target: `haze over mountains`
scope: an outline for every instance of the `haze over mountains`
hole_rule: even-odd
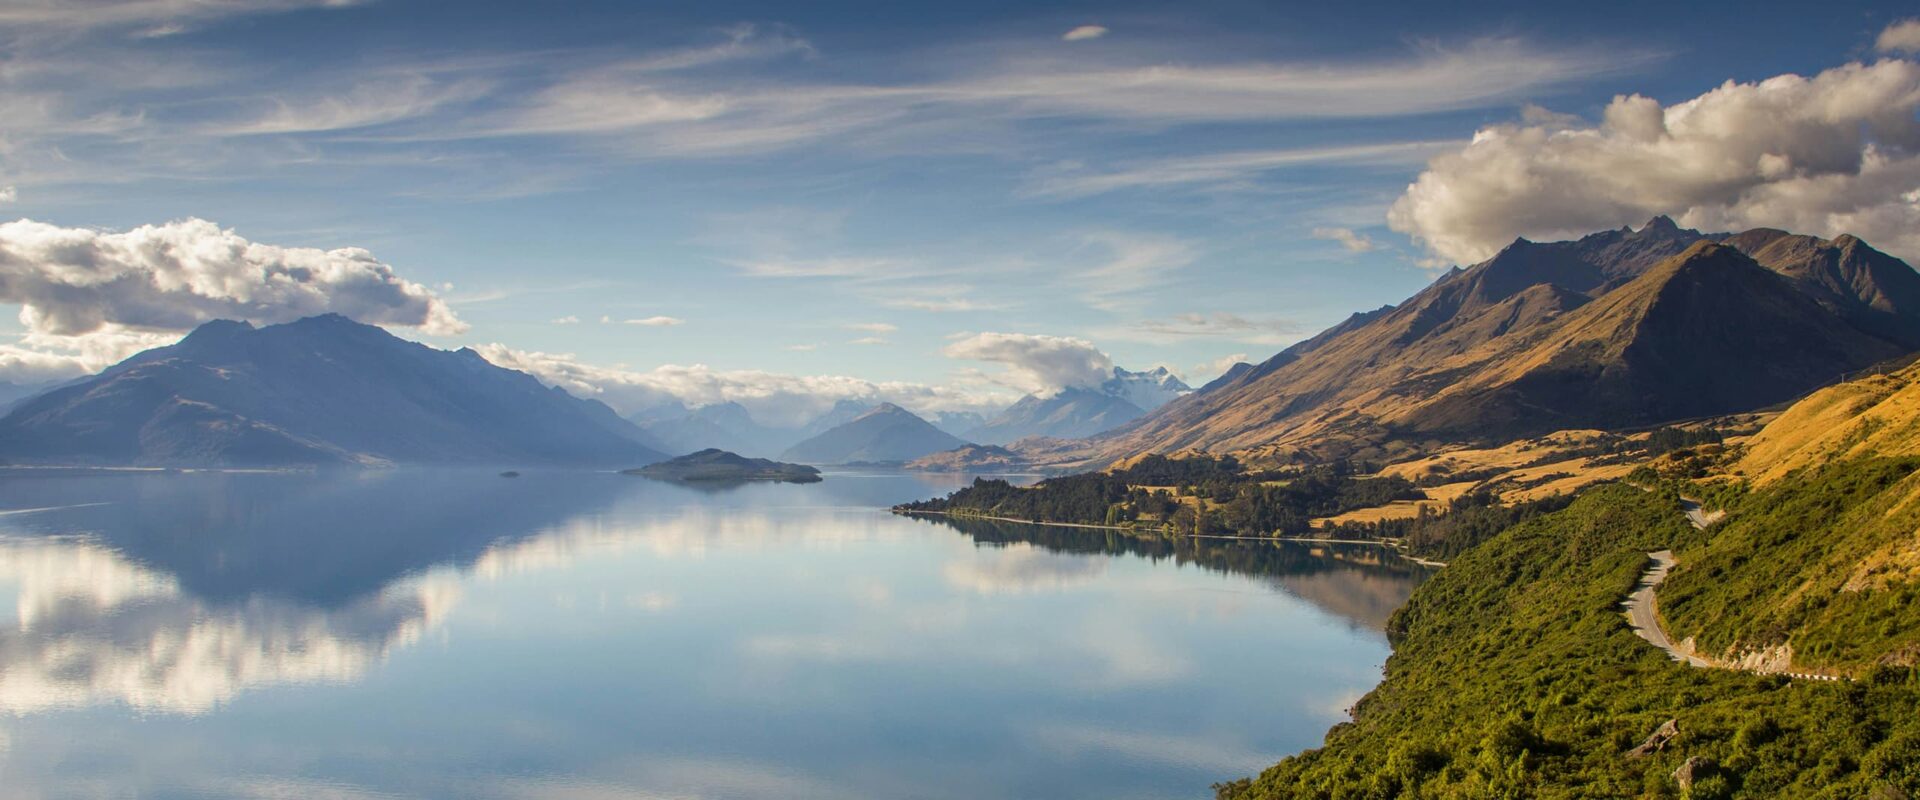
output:
[[[1067,439],[1088,437],[1133,421],[1193,390],[1165,367],[1136,373],[1115,366],[1111,377],[1096,387],[1068,386],[1051,395],[1029,394],[998,415],[964,434],[965,438],[978,443],[1000,445],[1035,436]]]
[[[781,460],[817,465],[904,463],[928,455],[961,447],[966,443],[897,405],[886,403],[872,408],[850,421],[832,428],[791,447],[781,456]]]
[[[1920,348],[1920,273],[1850,235],[1828,240],[1764,229],[1734,234],[1701,234],[1659,216],[1640,229],[1607,230],[1575,241],[1546,243],[1517,240],[1489,261],[1449,273],[1402,304],[1360,314],[1253,367],[1234,371],[1198,392],[1089,442],[1098,459],[1189,449],[1252,451],[1283,459],[1390,452],[1417,448],[1424,442],[1511,438],[1573,427],[1620,428],[1759,408],[1791,400],[1843,374]]]
[[[1114,368],[1105,382],[1028,396],[988,420],[955,412],[936,425],[897,405],[844,400],[804,426],[763,425],[740,403],[654,407],[622,420],[608,408],[491,364],[471,350],[439,351],[332,314],[258,329],[244,323],[210,322],[177,344],[140,354],[97,375],[19,402],[0,422],[0,457],[15,463],[227,465],[434,463],[582,463],[627,467],[706,448],[819,464],[912,461],[969,444],[1003,445],[1034,437],[1086,440],[1068,448],[1098,460],[1191,449],[1244,452],[1280,459],[1401,454],[1433,443],[1508,439],[1568,428],[1623,428],[1756,409],[1794,399],[1845,373],[1920,349],[1920,273],[1850,235],[1828,240],[1765,229],[1720,235],[1683,230],[1662,216],[1638,230],[1623,228],[1555,244],[1518,240],[1490,260],[1448,273],[1401,305],[1362,313],[1257,365],[1240,364],[1196,393],[1165,368],[1140,373]]]
[[[22,402],[0,421],[0,458],[10,463],[217,466],[542,463],[632,466],[664,458],[640,430],[597,401],[579,399],[523,373],[496,367],[471,350],[443,351],[394,337],[382,329],[330,314],[262,328],[228,320],[207,323],[176,344],[143,352],[105,371]]]

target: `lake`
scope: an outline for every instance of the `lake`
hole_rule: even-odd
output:
[[[0,477],[0,785],[7,797],[350,798],[1211,798],[1210,783],[1250,774],[1313,745],[1378,678],[1388,649],[1380,627],[1425,573],[1377,548],[1260,543],[1143,541],[1100,530],[907,519],[884,511],[890,504],[950,492],[969,476],[829,474],[822,484],[695,489],[609,473],[402,470],[329,474],[90,474]]]

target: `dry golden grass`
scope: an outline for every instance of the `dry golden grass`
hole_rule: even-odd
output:
[[[1746,453],[1733,470],[1763,485],[1778,480],[1794,470],[1814,464],[1861,455],[1894,456],[1920,454],[1920,381],[1920,365],[1890,375],[1872,376],[1824,389],[1795,404],[1746,442]]]

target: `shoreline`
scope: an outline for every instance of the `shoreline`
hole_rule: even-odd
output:
[[[1392,540],[1344,539],[1304,537],[1273,537],[1194,534],[1184,536],[1167,534],[1161,538],[1174,539],[1195,539],[1312,544],[1338,544],[1385,547],[1394,551],[1395,555],[1405,560],[1428,567],[1446,567],[1447,563],[1425,559],[1405,553],[1399,542]],[[1052,522],[995,516],[935,511],[890,509],[891,513],[906,516],[940,516],[955,519],[972,519],[1041,526],[1048,526],[1117,531],[1135,535],[1154,532],[1165,533],[1164,529],[1148,529],[1099,524]]]

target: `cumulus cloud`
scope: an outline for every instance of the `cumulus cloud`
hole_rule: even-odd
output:
[[[888,334],[898,331],[898,326],[892,324],[875,322],[877,323],[853,323],[842,326],[848,330],[880,335]]]
[[[475,348],[492,363],[525,372],[578,396],[601,400],[624,414],[677,401],[691,407],[731,401],[745,406],[762,423],[794,426],[813,420],[840,400],[895,403],[918,413],[933,414],[943,411],[994,412],[1015,398],[1000,392],[980,391],[907,382],[879,382],[846,376],[796,376],[756,370],[720,370],[704,365],[665,365],[645,372],[586,364],[571,355],[518,350],[497,343]]]
[[[117,233],[62,227],[26,220],[0,224],[0,301],[22,305],[20,320],[31,332],[69,336],[91,333],[112,324],[138,330],[181,331],[218,317],[274,324],[319,313],[336,312],[368,323],[415,327],[436,335],[466,330],[449,306],[424,285],[405,280],[363,248],[289,248],[253,242],[203,219],[189,219]]]
[[[849,344],[869,346],[890,344],[889,340],[881,336],[868,336],[854,339],[849,341]]]
[[[1412,236],[1436,256],[1464,263],[1485,259],[1515,237],[1562,238],[1643,221],[1656,214],[1669,214],[1682,224],[1711,231],[1765,226],[1827,236],[1850,232],[1911,261],[1920,254],[1920,63],[1889,58],[1872,64],[1850,63],[1809,77],[1787,74],[1752,83],[1728,82],[1697,97],[1668,106],[1641,95],[1616,96],[1595,125],[1537,113],[1519,123],[1482,128],[1461,150],[1436,157],[1389,211],[1389,226]]]
[[[1376,245],[1370,238],[1349,228],[1339,227],[1316,227],[1311,232],[1312,237],[1316,239],[1335,241],[1350,252],[1361,253],[1374,250]]]
[[[551,320],[551,324],[560,325],[570,325],[579,324],[581,320],[577,315],[567,315]]]
[[[1112,377],[1114,364],[1109,356],[1085,339],[1044,335],[987,332],[975,334],[948,344],[942,352],[952,358],[1003,364],[1004,370],[990,378],[998,383],[1031,393],[1055,393],[1065,388],[1095,386]]]
[[[1878,35],[1875,46],[1878,51],[1885,53],[1920,53],[1920,18],[1911,18],[1891,24]]]
[[[1062,35],[1062,40],[1071,42],[1097,39],[1109,33],[1109,29],[1103,26],[1090,24],[1076,27]]]
[[[366,250],[283,247],[254,242],[205,220],[190,219],[117,232],[61,227],[25,219],[0,225],[0,302],[20,305],[19,319],[27,332],[18,345],[0,346],[0,380],[31,381],[69,377],[94,371],[139,350],[166,343],[185,331],[216,317],[271,324],[333,311],[367,323],[417,328],[430,334],[454,334],[466,329],[449,305],[426,286],[404,279]]]
[[[29,333],[21,337],[18,344],[0,345],[0,380],[22,385],[31,385],[72,379],[97,372],[138,352],[172,343],[179,338],[177,334],[125,330],[117,326],[108,326],[83,336],[63,336],[38,333]]]

